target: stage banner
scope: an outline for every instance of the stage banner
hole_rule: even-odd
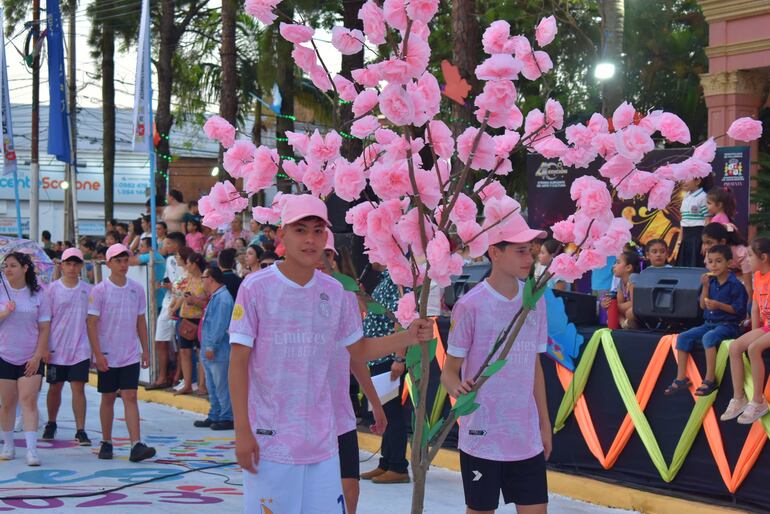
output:
[[[578,169],[564,166],[557,160],[548,160],[538,155],[529,155],[527,159],[528,194],[527,201],[528,222],[532,227],[546,229],[571,214],[574,204],[570,197],[570,188],[574,180],[583,175],[591,175],[600,178],[598,170],[603,160],[597,159],[587,168]],[[637,197],[628,201],[613,197],[613,211],[616,216],[623,216],[633,223],[632,235],[635,241],[643,244],[652,239],[660,238],[668,243],[672,262],[676,260],[677,244],[680,232],[680,206],[685,193],[680,184],[676,184],[670,204],[664,209],[649,211],[646,206],[646,197]],[[738,211],[735,223],[742,234],[746,235],[748,227],[749,166],[750,160],[748,147],[718,148],[713,165],[715,185],[731,187],[736,196]],[[663,164],[683,161],[691,155],[692,149],[663,149],[650,152],[638,166],[639,170],[651,171]]]

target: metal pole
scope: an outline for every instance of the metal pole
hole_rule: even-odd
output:
[[[37,241],[39,237],[38,231],[39,215],[39,183],[40,179],[39,164],[39,91],[40,79],[39,75],[40,61],[38,44],[40,32],[40,0],[33,0],[33,23],[32,30],[33,34],[32,99],[31,153],[30,176],[29,214],[30,218],[30,239]]]
[[[157,285],[154,266],[157,248],[156,219],[156,201],[155,164],[152,90],[151,45],[149,1],[145,0],[143,4],[143,9],[147,9],[145,48],[138,50],[146,52],[143,62],[144,68],[143,78],[146,82],[146,98],[147,128],[145,132],[150,168],[149,180],[150,188],[151,245],[149,275],[150,293],[149,302],[151,309],[149,317],[148,315],[150,340],[154,341],[156,325],[157,307],[155,292]],[[157,357],[155,344],[149,345],[152,365],[151,374],[151,382],[155,382],[157,375]]]

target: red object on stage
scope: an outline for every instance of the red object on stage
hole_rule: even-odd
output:
[[[617,298],[612,298],[607,309],[607,325],[609,329],[615,330],[620,328],[619,321],[619,312]]]

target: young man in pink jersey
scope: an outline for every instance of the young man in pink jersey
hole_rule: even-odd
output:
[[[548,494],[546,476],[546,462],[551,450],[551,426],[546,403],[545,384],[539,354],[546,351],[547,333],[545,300],[541,298],[535,311],[528,315],[503,367],[481,387],[475,400],[480,406],[474,413],[461,418],[458,444],[466,505],[468,514],[491,514],[497,509],[501,490],[506,504],[515,503],[518,514],[544,514],[547,510]],[[516,212],[504,233],[490,238],[489,258],[492,264],[491,275],[460,298],[453,308],[446,360],[442,375],[442,384],[453,397],[468,393],[473,385],[473,380],[499,335],[522,305],[524,282],[532,266],[531,241],[546,237],[544,232],[530,229],[521,215]]]
[[[230,386],[236,436],[236,457],[244,472],[244,511],[248,514],[261,513],[264,506],[272,511],[296,514],[345,512],[345,502],[341,487],[336,425],[330,386],[330,368],[338,357],[337,348],[347,347],[353,359],[362,362],[395,352],[419,341],[429,341],[433,336],[432,321],[417,320],[405,331],[380,339],[375,344],[363,337],[359,309],[354,297],[345,293],[339,281],[316,270],[327,240],[326,229],[329,225],[326,206],[320,199],[307,195],[297,195],[287,199],[283,206],[281,234],[286,260],[249,275],[240,286],[230,326],[231,357],[230,366]]]
[[[72,405],[76,426],[75,440],[82,446],[91,446],[91,442],[85,431],[86,404],[85,389],[91,362],[91,353],[86,326],[91,286],[79,278],[84,264],[83,252],[76,248],[70,248],[63,253],[61,263],[62,277],[50,285],[44,293],[48,296],[52,311],[51,328],[49,342],[50,357],[47,366],[46,377],[49,387],[47,398],[48,419],[42,436],[42,440],[53,440],[57,429],[57,417],[61,403],[61,394],[65,382],[69,382],[72,393]]]
[[[88,334],[94,359],[98,372],[98,392],[102,394],[100,409],[100,418],[102,430],[102,439],[98,455],[99,459],[113,459],[112,431],[114,418],[114,407],[118,390],[120,390],[131,444],[129,460],[137,462],[153,457],[156,449],[147,446],[140,440],[140,421],[137,398],[137,392],[140,366],[147,369],[149,362],[146,316],[146,304],[145,291],[141,285],[127,277],[130,252],[123,244],[114,244],[106,252],[107,265],[111,275],[93,287],[89,300],[87,324]]]

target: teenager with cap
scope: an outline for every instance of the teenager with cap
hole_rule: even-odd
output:
[[[153,457],[156,450],[141,442],[137,392],[140,369],[149,367],[145,290],[140,284],[128,278],[130,251],[123,244],[114,244],[107,250],[106,261],[111,275],[92,288],[89,303],[87,325],[88,335],[98,374],[97,391],[102,394],[100,412],[102,439],[98,455],[99,459],[113,459],[112,431],[114,418],[114,406],[119,390],[124,406],[124,413],[131,444],[129,460],[137,462]]]
[[[51,307],[51,327],[49,343],[50,355],[46,373],[46,380],[49,385],[47,400],[48,421],[45,426],[42,440],[53,440],[57,430],[57,418],[61,402],[61,394],[65,382],[69,382],[72,393],[72,406],[76,427],[75,440],[82,446],[91,446],[91,442],[85,431],[86,405],[85,384],[88,380],[89,370],[91,363],[91,349],[89,343],[86,324],[91,286],[79,278],[84,264],[84,257],[81,251],[74,247],[63,252],[61,264],[61,278],[50,285],[45,292]]]
[[[2,287],[0,305],[0,402],[3,406],[0,412],[0,422],[3,434],[3,447],[0,453],[0,460],[10,460],[15,458],[15,446],[13,432],[17,403],[21,405],[27,452],[26,457],[29,466],[40,466],[40,459],[37,452],[37,433],[39,414],[37,404],[44,366],[43,361],[47,357],[51,315],[49,300],[37,282],[34,264],[28,254],[12,251],[5,258],[2,265]]]
[[[475,412],[461,419],[458,444],[463,485],[468,514],[492,513],[497,509],[501,490],[505,503],[515,503],[519,514],[545,514],[548,500],[546,462],[552,448],[551,427],[547,409],[544,377],[540,362],[540,354],[546,352],[547,328],[545,299],[541,299],[533,312],[529,313],[503,367],[479,389],[475,400],[480,406]],[[461,297],[453,308],[446,360],[442,375],[442,383],[451,396],[457,397],[470,392],[475,376],[492,349],[498,336],[508,325],[517,311],[521,308],[524,286],[534,260],[530,250],[532,241],[546,237],[545,232],[530,229],[522,216],[515,212],[504,229],[490,234],[489,258],[492,264],[491,275]]]
[[[360,310],[354,297],[346,294],[337,280],[317,270],[327,239],[328,216],[325,203],[310,195],[290,196],[283,205],[281,234],[286,251],[286,260],[247,276],[239,289],[230,326],[230,387],[236,435],[236,457],[244,472],[244,512],[261,513],[265,498],[272,499],[268,506],[272,511],[298,513],[344,511],[336,428],[329,377],[330,369],[338,357],[337,348],[347,347],[352,359],[361,362],[396,351],[419,341],[426,342],[433,338],[432,321],[418,319],[405,331],[380,339],[375,343],[362,337]]]

